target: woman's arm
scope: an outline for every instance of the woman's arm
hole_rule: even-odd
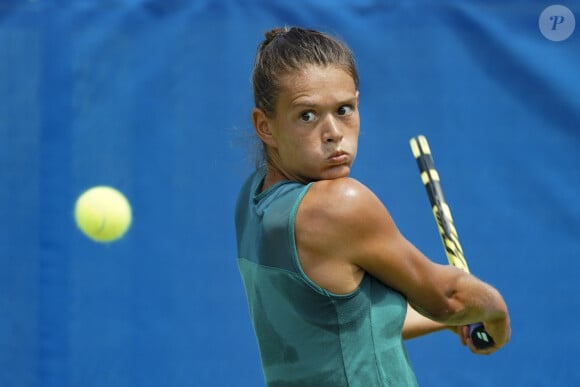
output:
[[[447,329],[455,331],[454,327],[450,327],[444,324],[432,320],[422,315],[414,309],[408,303],[407,308],[407,313],[403,328],[402,335],[403,339],[407,340],[422,336],[431,333]]]
[[[482,354],[492,353],[507,343],[510,337],[509,314],[503,297],[496,289],[459,269],[447,265],[437,264],[428,259],[400,233],[383,204],[367,187],[352,179],[337,179],[332,181],[320,182],[311,188],[309,200],[313,203],[325,202],[330,205],[316,207],[318,211],[310,220],[316,219],[316,230],[324,230],[324,236],[315,239],[313,251],[324,254],[351,267],[354,274],[359,274],[355,269],[366,271],[388,286],[402,293],[414,309],[426,318],[441,323],[438,327],[421,319],[417,320],[418,324],[409,323],[405,336],[410,337],[435,329],[442,329],[446,326],[465,326],[475,322],[482,322],[487,332],[494,337],[495,346],[475,352]],[[455,330],[473,351],[477,351],[463,333],[464,328]]]

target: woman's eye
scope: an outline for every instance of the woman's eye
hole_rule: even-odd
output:
[[[316,117],[314,113],[310,111],[309,112],[305,112],[301,114],[301,120],[305,122],[310,122],[314,121]]]
[[[344,105],[339,108],[337,112],[340,115],[348,115],[353,112],[351,111],[353,110],[351,106],[347,105]]]

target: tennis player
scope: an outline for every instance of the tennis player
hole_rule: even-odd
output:
[[[252,112],[253,125],[264,150],[264,160],[246,181],[240,191],[235,214],[239,267],[259,348],[265,381],[268,387],[416,386],[416,380],[404,347],[405,339],[449,328],[458,334],[462,343],[478,354],[491,354],[508,342],[511,333],[507,305],[497,289],[456,268],[437,264],[428,259],[400,233],[384,205],[365,185],[349,176],[356,155],[359,130],[359,80],[353,56],[349,48],[336,38],[320,32],[298,28],[278,28],[267,32],[257,51],[253,73],[255,107]],[[492,348],[477,350],[471,342],[467,330],[467,324],[481,321],[496,343]]]

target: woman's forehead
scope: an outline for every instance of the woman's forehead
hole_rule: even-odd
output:
[[[346,92],[356,93],[356,88],[354,80],[351,74],[342,67],[334,66],[318,66],[312,65],[297,71],[283,75],[280,79],[280,94],[287,94],[294,95],[318,93],[325,90],[329,91],[333,90],[337,91],[342,90]]]

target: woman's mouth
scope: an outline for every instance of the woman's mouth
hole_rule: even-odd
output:
[[[348,153],[341,151],[337,151],[339,152],[335,152],[327,159],[333,164],[337,164],[335,165],[347,163],[349,159],[349,157]]]

